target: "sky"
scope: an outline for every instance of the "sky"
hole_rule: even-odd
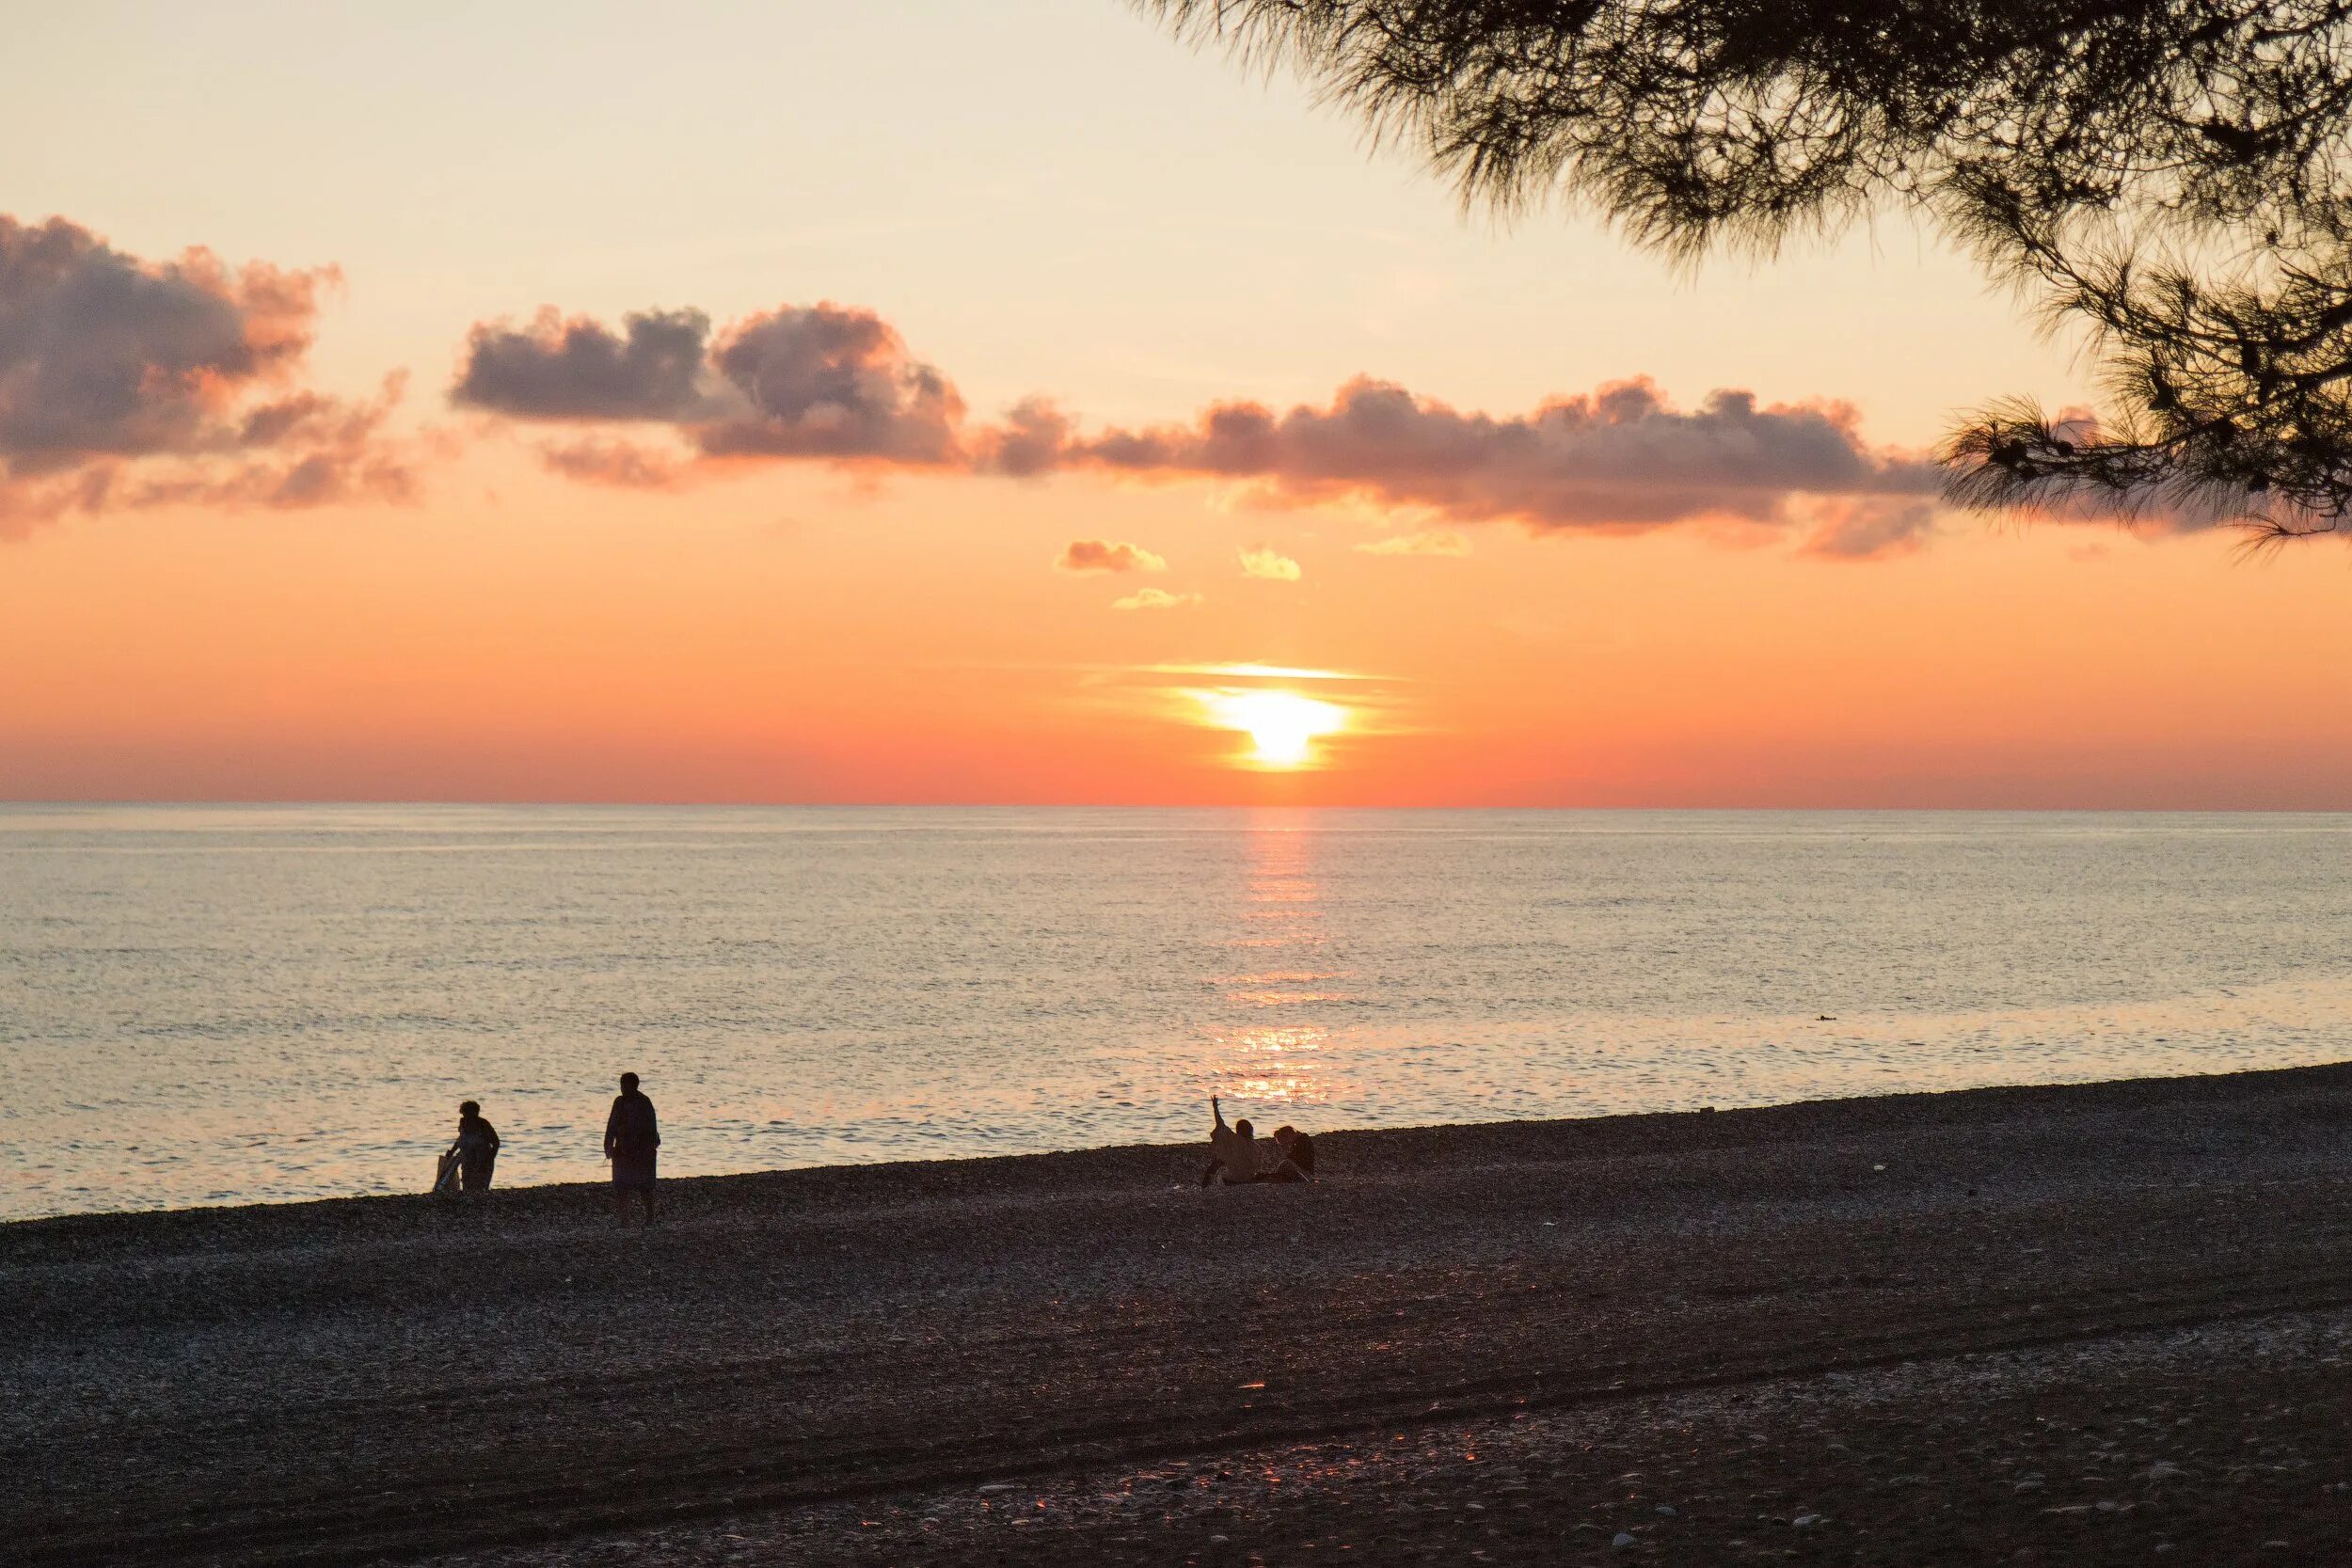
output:
[[[1939,506],[1929,451],[1959,413],[2000,395],[2096,406],[2092,367],[1905,214],[1772,257],[1673,267],[1569,210],[1497,222],[1285,77],[1183,46],[1122,2],[326,7],[220,3],[40,7],[14,20],[0,91],[0,799],[1073,802],[2338,809],[2352,807],[2352,665],[2337,654],[2348,558],[2327,544],[2249,556],[2237,537],[1958,515]]]

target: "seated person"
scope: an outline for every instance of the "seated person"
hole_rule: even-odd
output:
[[[1263,1180],[1258,1167],[1257,1146],[1251,1122],[1244,1118],[1229,1129],[1222,1117],[1220,1101],[1214,1095],[1212,1101],[1214,1124],[1210,1138],[1213,1156],[1200,1182],[1204,1188],[1221,1177],[1224,1185],[1245,1184]]]
[[[1272,1141],[1279,1152],[1280,1158],[1275,1168],[1260,1179],[1279,1182],[1300,1182],[1315,1180],[1315,1155],[1311,1137],[1285,1124],[1272,1134]]]

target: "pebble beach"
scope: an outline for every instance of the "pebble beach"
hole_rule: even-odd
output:
[[[2325,1562],[2351,1537],[2352,1067],[1890,1098],[1682,1115],[1322,1134],[1316,1186],[1200,1190],[1198,1145],[672,1180],[660,1227],[621,1230],[599,1187],[517,1189],[471,1204],[414,1196],[40,1220],[0,1227],[0,1561],[51,1564],[438,1562],[450,1568],[794,1562]]]

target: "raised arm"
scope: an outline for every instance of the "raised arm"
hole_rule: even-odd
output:
[[[1212,1101],[1214,1124],[1216,1131],[1221,1132],[1226,1131],[1226,1125],[1221,1114],[1221,1106],[1218,1097],[1213,1095]]]

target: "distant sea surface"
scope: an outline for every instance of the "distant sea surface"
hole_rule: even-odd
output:
[[[1001,1153],[1201,1136],[1212,1091],[1236,1115],[1313,1130],[1732,1106],[1834,1096],[2250,1069],[2352,1056],[2352,817],[2298,816],[917,809],[0,806],[0,1217],[423,1190],[463,1098],[479,1099],[503,1136],[502,1185],[601,1179],[600,1129],[617,1072],[635,1069],[662,1113],[666,1174]]]

